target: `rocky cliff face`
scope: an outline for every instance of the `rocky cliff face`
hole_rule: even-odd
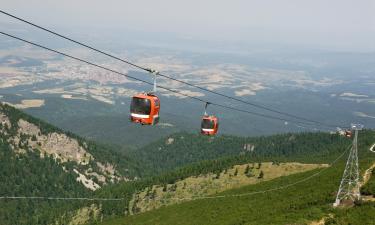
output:
[[[5,110],[8,106],[0,104],[0,132],[3,138],[17,154],[25,154],[29,151],[39,152],[40,158],[48,157],[52,157],[57,163],[63,167],[65,172],[74,172],[77,176],[77,181],[81,182],[85,187],[91,190],[95,190],[101,187],[102,185],[126,179],[116,170],[116,165],[106,162],[97,160],[90,152],[87,143],[71,137],[65,133],[56,131],[47,133],[42,131],[38,124],[35,124],[22,118],[12,118],[12,115],[9,115],[9,111]]]

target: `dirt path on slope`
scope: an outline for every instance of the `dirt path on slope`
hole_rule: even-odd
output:
[[[373,163],[373,165],[365,171],[364,175],[363,176],[363,182],[361,182],[360,187],[361,187],[366,184],[369,180],[371,176],[372,172],[375,167],[375,163]],[[369,151],[370,149],[370,151],[375,153],[374,147],[375,149],[375,143],[370,147]]]
[[[370,151],[375,153],[374,147],[375,149],[375,143],[370,147]]]
[[[367,183],[371,177],[371,175],[374,168],[375,170],[375,162],[370,168],[366,170],[363,176],[363,182],[361,182],[360,187],[361,187]]]
[[[360,187],[361,187],[367,183],[370,179],[372,174],[372,172],[375,168],[375,162],[371,167],[366,170],[363,176],[363,182],[360,183]],[[365,201],[375,201],[375,197],[373,196],[362,196],[362,200]],[[375,143],[370,147],[369,151],[370,149],[370,151],[375,153],[374,147],[375,149]]]
[[[328,214],[328,216],[323,217],[321,220],[317,221],[313,221],[310,223],[308,224],[311,225],[324,225],[326,221],[326,219],[331,218],[333,218],[333,214]]]

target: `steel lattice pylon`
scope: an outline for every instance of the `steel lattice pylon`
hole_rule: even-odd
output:
[[[335,203],[333,205],[335,207],[339,206],[342,200],[348,200],[355,201],[360,200],[359,181],[358,155],[358,147],[357,143],[358,139],[358,131],[363,129],[363,125],[357,124],[352,124],[351,129],[355,131],[355,135],[353,141],[352,147],[348,158],[343,176],[340,185],[337,195]]]

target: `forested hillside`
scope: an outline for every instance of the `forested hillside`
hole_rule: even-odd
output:
[[[134,206],[134,195],[138,198],[138,207],[145,202],[139,197],[146,191],[148,199],[152,194],[150,187],[161,189],[167,188],[164,194],[174,196],[173,191],[184,191],[176,185],[185,179],[209,175],[210,179],[225,178],[225,170],[234,176],[236,165],[253,165],[254,179],[245,167],[239,170],[242,177],[255,180],[256,184],[217,194],[240,193],[277,187],[281,184],[287,184],[310,175],[318,170],[282,177],[274,176],[271,181],[267,177],[272,170],[264,169],[267,175],[261,174],[261,164],[271,166],[289,162],[329,164],[351,144],[351,140],[336,134],[322,133],[295,133],[256,137],[245,137],[225,136],[209,137],[188,133],[177,133],[135,150],[128,150],[126,155],[117,152],[110,147],[92,142],[52,126],[9,106],[1,104],[0,109],[0,186],[0,196],[93,197],[98,198],[121,198],[121,201],[108,202],[62,201],[39,199],[0,199],[0,224],[67,224],[73,221],[98,223],[116,217],[128,216],[112,222],[115,224],[147,224],[152,223],[179,224],[168,215],[179,215],[185,223],[190,224],[185,216],[199,214],[203,209],[198,206],[208,208],[208,213],[195,218],[195,224],[215,224],[214,215],[222,215],[223,224],[233,223],[244,224],[248,221],[257,221],[261,224],[284,222],[302,222],[326,216],[330,213],[328,205],[334,197],[343,169],[345,158],[327,170],[324,176],[319,176],[317,189],[310,189],[317,182],[313,180],[287,190],[252,198],[227,198],[220,200],[198,200],[165,207],[152,211],[129,217],[129,213],[138,213]],[[374,141],[374,131],[366,130],[360,133],[359,145],[362,173],[374,160],[373,154],[367,150]],[[290,213],[286,217],[270,216],[262,218],[256,216],[262,212],[265,216],[273,203],[281,201],[274,206],[278,215],[285,213],[281,206],[288,208]],[[373,177],[361,189],[363,193],[373,194]],[[285,170],[283,174],[293,173],[297,171],[281,166]],[[253,211],[247,205],[256,205],[257,213],[248,213]],[[306,189],[309,194],[304,198],[298,198]],[[373,207],[366,203],[365,209]],[[313,213],[306,209],[312,207]],[[353,209],[353,215],[359,212]],[[217,188],[217,191],[228,190]],[[219,208],[212,206],[220,204]],[[338,216],[343,214],[337,211]],[[208,190],[206,194],[213,193]],[[203,192],[199,194],[205,196]]]
[[[40,157],[50,156],[54,158],[60,165],[64,165],[68,168],[72,167],[90,178],[94,179],[94,172],[103,177],[95,176],[99,183],[110,183],[125,179],[131,179],[139,175],[138,172],[137,164],[127,156],[114,151],[111,147],[89,141],[72,133],[64,131],[36,118],[30,116],[17,109],[5,104],[0,104],[0,132],[3,142],[6,143],[18,154],[36,150],[40,152]]]
[[[249,160],[262,160],[269,159],[286,160],[295,159],[308,160],[311,162],[320,162],[324,159],[323,154],[331,154],[337,152],[342,148],[350,144],[350,140],[346,139],[341,136],[334,134],[305,132],[307,133],[295,133],[256,137],[246,137],[228,136],[224,135],[216,137],[209,137],[198,134],[184,133],[177,133],[150,144],[133,152],[132,157],[137,159],[137,161],[142,162],[142,169],[148,171],[153,175],[186,165],[204,160],[208,160],[220,158],[231,158],[227,160],[238,160],[238,162]]]
[[[159,141],[155,148],[155,154],[150,157],[156,157],[155,161],[161,164],[154,163],[153,165],[164,165],[159,167],[165,167],[166,162],[172,162],[171,158],[185,155],[203,155],[207,153],[208,156],[217,154],[214,149],[221,153],[226,152],[226,154],[221,154],[221,158],[197,162],[170,172],[165,173],[161,176],[157,176],[139,181],[123,183],[113,186],[109,186],[97,192],[100,197],[108,196],[125,198],[121,204],[110,204],[106,203],[102,204],[103,213],[107,215],[120,215],[129,210],[129,203],[133,197],[133,193],[137,193],[141,190],[154,185],[164,186],[191,176],[198,176],[202,174],[215,173],[219,173],[235,165],[255,162],[256,163],[267,161],[276,163],[285,162],[320,163],[331,163],[337,156],[350,147],[351,140],[334,134],[322,133],[303,133],[299,134],[288,134],[265,137],[253,138],[225,137],[218,137],[213,139],[192,134],[184,134],[184,140],[188,141],[188,137],[193,138],[202,144],[206,152],[200,151],[198,146],[189,148],[184,146],[178,149],[179,144],[173,148],[169,148],[170,144],[169,138]],[[361,149],[360,156],[364,166],[372,162],[373,158],[367,158],[369,150],[365,148],[373,143],[374,131],[361,131],[360,142]],[[167,147],[172,153],[167,157],[163,157],[156,155],[159,146]],[[338,183],[339,181],[343,168],[335,174]],[[243,144],[260,143],[263,145],[256,145],[253,149],[252,145],[245,145]],[[171,137],[181,137],[182,134],[177,134]],[[158,153],[167,155],[168,151]],[[147,149],[152,149],[149,145]],[[198,156],[195,160],[199,160]]]
[[[125,156],[117,153],[107,146],[97,144],[61,130],[5,104],[0,104],[0,196],[35,196],[58,197],[86,197],[92,195],[92,191],[109,184],[125,180],[132,179],[138,175],[136,163]],[[26,200],[20,199],[0,199],[0,224],[50,224],[54,221],[67,220],[69,212],[82,206],[82,202],[70,202],[30,199]]]
[[[356,224],[360,225],[373,224],[375,215],[375,205],[372,201],[360,203],[353,208],[345,209],[333,209],[332,207],[345,164],[347,153],[340,160],[319,174],[315,175],[321,169],[284,177],[273,180],[220,193],[210,196],[229,196],[215,198],[199,199],[164,207],[151,211],[108,221],[103,224],[112,225],[129,224],[133,225],[138,224],[216,224],[309,224],[313,221],[319,221],[326,217],[326,224]],[[368,150],[374,139],[374,131],[365,131],[360,133],[359,144],[360,171],[361,175],[375,162],[375,155]],[[325,159],[319,158],[324,161],[331,161],[337,156],[329,155]],[[312,156],[308,153],[305,157],[307,161],[311,160]],[[341,153],[346,148],[340,148]],[[279,190],[278,187],[286,187]],[[371,185],[371,180],[367,185]]]
[[[351,209],[338,209],[334,210],[332,206],[339,183],[342,170],[344,163],[340,163],[336,167],[326,171],[323,175],[292,187],[268,193],[238,197],[219,198],[195,200],[175,205],[165,207],[152,211],[132,216],[125,217],[109,221],[103,224],[110,225],[163,224],[192,224],[196,225],[221,224],[225,225],[230,224],[252,224],[256,225],[281,224],[309,224],[313,221],[317,221],[332,214],[335,218],[328,220],[333,224],[343,225],[354,224],[358,225],[373,224],[373,219],[375,215],[375,203],[364,203]],[[281,178],[271,181],[249,186],[219,194],[220,195],[230,195],[235,194],[239,195],[259,191],[266,190],[296,182],[310,176],[318,171],[313,171]]]
[[[82,185],[76,181],[76,174],[65,172],[56,162],[52,157],[48,157],[41,159],[38,152],[32,151],[22,154],[16,154],[1,138],[0,145],[0,196],[41,196],[64,197],[84,197],[90,195],[89,191]],[[2,225],[29,224],[49,224],[62,216],[64,211],[72,210],[81,206],[80,202],[72,202],[68,203],[59,201],[52,201],[29,199],[22,199],[14,200],[0,199],[0,220]]]

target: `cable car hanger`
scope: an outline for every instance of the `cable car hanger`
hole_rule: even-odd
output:
[[[161,74],[160,73],[159,71],[152,69],[148,68],[147,71],[149,71],[152,75],[153,73],[154,78],[153,76],[153,89],[152,93],[153,93],[155,94],[157,90],[157,83],[156,78],[157,80],[157,75]]]
[[[210,102],[206,102],[205,106],[204,115],[204,116],[208,116],[207,112],[207,108],[209,104],[212,104]]]

